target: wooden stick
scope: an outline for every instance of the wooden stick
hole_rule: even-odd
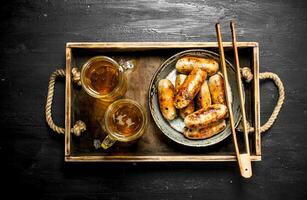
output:
[[[249,142],[248,137],[247,122],[246,117],[245,106],[245,102],[243,98],[243,90],[241,86],[242,86],[241,71],[237,45],[236,36],[235,26],[234,22],[230,22],[230,26],[232,35],[232,41],[234,53],[235,61],[236,73],[237,85],[239,93],[240,101],[241,114],[242,114],[243,127],[245,143],[246,151],[249,155],[250,153]]]
[[[238,51],[236,37],[235,25],[234,22],[230,22],[230,26],[232,35],[232,41],[234,53],[235,61],[236,73],[237,85],[239,93],[240,101],[240,105],[242,117],[243,125],[244,137],[246,153],[244,156],[246,160],[246,164],[249,165],[247,169],[251,171],[249,172],[251,173],[247,174],[250,178],[252,175],[252,171],[250,157],[250,151],[248,135],[247,124],[245,106],[245,102],[243,96],[242,82],[241,75],[240,64]]]
[[[229,98],[230,96],[228,77],[226,65],[224,52],[221,33],[220,26],[219,22],[216,25],[216,31],[219,49],[221,66],[222,68],[222,72],[224,77],[224,81],[226,97],[227,105],[229,113],[229,116],[234,145],[237,159],[241,175],[242,176],[246,178],[247,178],[251,177],[252,173],[251,168],[251,163],[249,154],[243,153],[245,154],[240,154],[239,146],[238,145],[236,133],[234,120],[232,108],[232,105]]]

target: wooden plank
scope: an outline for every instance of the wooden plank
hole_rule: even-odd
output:
[[[70,162],[211,162],[236,161],[236,156],[234,155],[229,155],[207,156],[196,156],[190,155],[192,156],[69,156],[65,157],[65,161]],[[257,156],[253,155],[252,157],[251,155],[251,161],[261,161],[261,156]]]
[[[131,49],[155,49],[155,48],[159,49],[166,48],[199,48],[214,47],[218,47],[218,46],[217,42],[68,42],[65,47],[74,48],[102,48]],[[259,43],[255,42],[238,42],[237,45],[239,47],[257,47]],[[232,43],[230,42],[223,42],[224,47],[232,47]]]
[[[290,1],[281,0],[237,1],[222,0],[218,1],[147,1],[141,0],[129,1],[125,0],[107,1],[92,0],[88,1],[49,1],[3,1],[1,8],[1,48],[2,52],[1,65],[1,128],[0,141],[2,161],[1,165],[2,195],[4,199],[6,195],[12,199],[23,194],[23,198],[40,199],[187,199],[226,199],[234,200],[257,199],[306,199],[307,167],[306,153],[307,140],[306,127],[307,115],[307,94],[306,89],[307,79],[306,58],[307,54],[306,19],[307,1],[300,0]],[[215,41],[214,24],[218,19],[224,24],[235,18],[242,28],[238,32],[240,41],[256,40],[260,42],[260,71],[271,71],[278,74],[286,88],[285,104],[272,128],[262,135],[262,146],[263,162],[255,163],[255,173],[253,179],[248,181],[242,180],[235,171],[235,163],[149,163],[133,165],[128,163],[97,163],[81,164],[63,163],[64,145],[64,137],[56,134],[46,126],[43,114],[50,74],[60,67],[65,68],[65,42],[73,41]],[[261,82],[261,123],[265,122],[274,108],[278,95],[274,84],[269,81]],[[60,125],[64,124],[65,79],[59,79],[56,84],[53,108],[53,118]]]
[[[65,100],[65,156],[69,156],[70,154],[71,149],[69,148],[71,147],[70,143],[71,139],[70,140],[71,133],[70,135],[71,129],[71,48],[66,48],[66,81]]]
[[[261,155],[261,137],[260,128],[261,124],[260,119],[260,102],[259,75],[259,48],[258,46],[253,48],[253,71],[254,79],[253,77],[254,93],[254,119],[255,135],[255,139],[256,155]]]

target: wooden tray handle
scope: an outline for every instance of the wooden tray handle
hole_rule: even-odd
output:
[[[51,112],[54,90],[55,81],[57,77],[65,77],[65,71],[62,69],[58,69],[53,72],[50,77],[48,89],[47,99],[45,109],[46,122],[52,130],[59,134],[64,134],[65,132],[65,128],[60,127],[55,124],[52,118]],[[86,131],[86,127],[85,123],[80,120],[76,122],[70,132],[77,136],[80,136],[82,132]],[[73,68],[72,71],[72,78],[73,82],[78,84],[80,87],[81,83],[80,78],[80,73],[77,68]]]
[[[278,75],[271,72],[262,72],[264,73],[259,73],[259,79],[262,80],[266,79],[270,79],[274,82],[278,89],[279,97],[275,107],[271,115],[265,124],[260,127],[260,133],[262,133],[266,131],[271,128],[277,117],[281,109],[284,102],[285,96],[285,92],[283,84]],[[250,68],[246,67],[245,67],[241,69],[242,78],[243,77],[244,78],[246,82],[250,82],[253,78],[253,74],[251,72]],[[254,132],[254,127],[252,127],[248,122],[247,124],[248,128],[248,132]],[[237,129],[241,131],[243,129],[240,127]]]

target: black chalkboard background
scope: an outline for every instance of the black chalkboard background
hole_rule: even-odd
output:
[[[201,197],[203,199],[307,199],[307,194],[307,150],[307,135],[306,131],[307,115],[307,96],[306,91],[307,67],[306,63],[307,53],[307,1],[264,0],[244,1],[185,1],[181,0],[171,1],[125,1],[71,0],[47,1],[1,1],[0,18],[1,23],[0,36],[0,137],[1,195],[11,195],[0,199],[12,199],[13,196],[32,197],[31,199],[150,199],[185,199]],[[263,162],[253,163],[254,178],[247,180],[240,178],[236,163],[185,163],[173,164],[169,163],[123,164],[67,164],[63,162],[64,150],[64,137],[55,135],[45,124],[44,115],[44,108],[49,76],[52,71],[65,65],[65,43],[71,41],[216,41],[214,24],[219,21],[223,24],[224,40],[230,41],[229,21],[235,19],[238,23],[238,41],[256,41],[260,43],[260,71],[272,71],[278,74],[284,83],[286,91],[286,101],[275,125],[263,137]],[[261,82],[261,119],[263,123],[270,114],[278,97],[275,86],[270,82]],[[64,124],[64,81],[60,81],[56,87],[54,114],[57,124]]]

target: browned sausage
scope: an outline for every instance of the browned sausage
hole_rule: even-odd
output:
[[[226,97],[225,92],[224,81],[223,77],[219,74],[215,74],[215,75],[210,77],[208,83],[209,88],[211,95],[212,103],[215,104],[222,104],[226,105]]]
[[[176,77],[175,86],[176,94],[178,92],[180,87],[186,78],[188,76],[184,74],[178,74]]]
[[[179,114],[183,119],[188,115],[194,112],[195,107],[194,105],[194,101],[191,101],[188,105],[188,106],[179,110]],[[179,74],[176,76],[175,87],[177,93],[180,87],[186,78],[188,76],[183,74]]]
[[[207,72],[199,68],[194,68],[188,76],[180,87],[175,97],[175,107],[179,109],[181,109],[187,106],[194,98],[199,91],[203,82],[204,82],[207,76]]]
[[[185,117],[194,112],[195,108],[194,102],[193,101],[189,103],[187,107],[184,108],[179,110],[179,113],[180,117],[184,119]]]
[[[174,103],[175,89],[173,85],[170,80],[166,79],[163,79],[159,81],[158,86],[158,92],[160,109],[164,117],[168,120],[173,120],[176,116],[176,108],[174,107]]]
[[[185,128],[184,133],[185,136],[190,139],[205,139],[213,136],[219,133],[225,129],[226,127],[226,121],[224,120],[220,120],[216,122],[215,122],[204,128],[200,129],[193,129]]]
[[[219,66],[218,62],[212,59],[208,58],[204,58],[188,56],[186,56],[184,57],[179,59],[176,64],[176,68],[179,73],[188,74],[196,67],[200,68],[206,71],[209,74],[207,75],[211,76],[218,72]]]
[[[200,129],[205,127],[212,123],[220,120],[225,118],[227,116],[228,110],[226,106],[222,104],[212,104],[214,105],[210,105],[207,109],[201,109],[185,117],[184,122],[186,127],[189,128],[195,128]]]
[[[197,102],[199,108],[202,108],[207,109],[211,104],[211,97],[207,81],[205,81],[202,85],[200,91],[198,95]]]

